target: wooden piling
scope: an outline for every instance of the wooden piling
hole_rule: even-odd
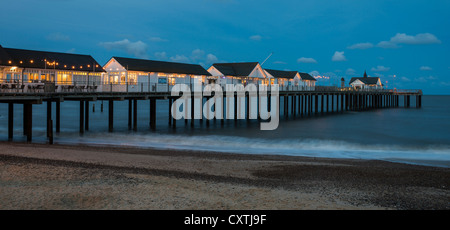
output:
[[[79,133],[82,134],[84,133],[84,101],[82,100],[79,101],[80,106],[79,111],[80,112],[79,117]]]
[[[155,98],[151,98],[150,101],[150,128],[153,130],[157,129],[156,128],[156,100]]]
[[[133,131],[137,131],[137,99],[134,99],[133,102]]]
[[[85,102],[85,110],[84,108],[85,116],[85,130],[88,131],[89,129],[89,102],[87,99]]]
[[[55,120],[56,124],[55,126],[56,130],[56,133],[60,133],[60,105],[61,103],[58,99],[56,102],[56,106],[55,111],[56,109],[55,113],[56,111],[56,122]]]
[[[49,123],[51,122],[52,118],[52,103],[49,99],[49,101],[47,101],[47,120],[46,118],[47,126],[47,136],[48,138],[50,134],[49,126],[50,128]]]
[[[8,141],[12,141],[13,140],[13,136],[14,118],[14,103],[10,102],[8,104]]]
[[[113,125],[114,121],[113,123],[114,118],[113,114],[114,108],[114,102],[113,100],[109,100],[108,111],[109,115],[108,113],[108,130],[109,132],[113,132]]]

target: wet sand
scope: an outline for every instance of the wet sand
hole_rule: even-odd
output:
[[[353,160],[264,155],[245,155],[241,154],[147,149],[121,147],[81,146],[33,144],[0,142],[0,209],[40,210],[45,209],[78,209],[87,210],[96,209],[206,210],[318,210],[427,209],[450,209],[450,169],[368,160]]]

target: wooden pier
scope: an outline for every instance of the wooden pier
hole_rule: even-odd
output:
[[[128,129],[136,131],[144,124],[138,123],[137,112],[138,100],[148,101],[150,106],[148,129],[156,130],[156,100],[168,100],[169,110],[169,126],[176,127],[177,120],[171,116],[170,111],[173,102],[180,97],[172,97],[170,92],[141,92],[137,93],[117,92],[96,92],[50,93],[46,92],[38,93],[22,93],[0,92],[0,103],[8,103],[8,140],[13,141],[14,107],[18,105],[23,107],[23,133],[28,142],[32,142],[33,105],[47,104],[47,136],[50,144],[53,144],[53,131],[59,134],[61,125],[61,103],[68,101],[79,101],[79,134],[89,131],[89,102],[101,100],[108,102],[108,119],[107,123],[109,132],[114,132],[114,101],[128,101]],[[354,90],[350,88],[322,87],[316,87],[315,91],[279,91],[279,104],[280,118],[285,117],[302,118],[332,114],[339,114],[348,111],[362,111],[386,108],[411,107],[411,97],[415,97],[415,108],[422,108],[422,90]],[[234,93],[234,120],[241,119],[250,119],[250,110],[249,106],[250,96],[247,92],[243,97]],[[209,127],[209,120],[202,115],[199,119],[194,118],[194,103],[190,103],[192,111],[190,119],[184,119],[185,125],[191,119],[191,126],[195,126],[195,119],[202,123],[204,119]],[[244,110],[246,114],[244,118],[236,112]],[[204,101],[212,97],[201,96],[202,106]],[[54,108],[56,113],[55,121],[52,120],[52,112]],[[224,115],[226,110],[226,103],[221,103]],[[272,105],[269,99],[268,106],[270,111]],[[194,94],[190,101],[194,102]],[[105,108],[101,104],[101,112]],[[221,121],[223,125],[226,116]],[[261,119],[258,112],[257,119]],[[242,100],[246,103],[237,103]],[[272,96],[269,90],[268,96]],[[257,105],[261,102],[257,99]],[[224,91],[223,100],[226,96]]]

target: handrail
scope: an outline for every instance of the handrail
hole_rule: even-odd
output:
[[[137,92],[142,92],[149,93],[153,92],[164,93],[170,93],[173,85],[167,83],[165,84],[149,82],[123,82],[116,84],[91,81],[70,81],[54,83],[55,82],[24,82],[23,84],[18,82],[13,82],[4,79],[0,79],[0,93],[58,93],[62,92],[66,93],[95,92],[128,92],[132,93]],[[417,94],[422,95],[422,90],[418,89],[375,89],[371,88],[361,89],[350,87],[324,86],[312,86],[290,85],[279,85],[278,90],[282,92],[339,92],[337,93],[348,92],[387,93],[400,94]],[[271,91],[271,85],[265,85],[263,90]],[[194,84],[190,83],[186,83],[192,90]],[[225,85],[221,85],[224,92],[225,90]],[[202,89],[206,86],[202,83]],[[258,90],[261,88],[257,85]]]

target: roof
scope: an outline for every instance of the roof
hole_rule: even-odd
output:
[[[5,51],[3,47],[0,44],[0,66],[2,65],[6,66],[4,65],[10,65],[12,64],[12,59],[9,54]],[[11,63],[8,62],[10,62],[11,60]]]
[[[355,77],[351,78],[349,85],[350,84],[354,82],[354,81],[359,80],[365,84],[372,85],[376,85],[378,83],[379,79],[379,77]]]
[[[223,74],[227,76],[248,76],[256,67],[259,63],[257,62],[243,62],[239,63],[217,63],[213,64],[214,67]]]
[[[170,62],[149,60],[119,57],[113,57],[116,61],[120,63],[122,66],[128,70],[135,71],[154,72],[169,73],[186,74],[199,75],[203,75],[210,76],[211,74],[200,65],[196,64],[191,64]]]
[[[103,68],[98,63],[92,56],[88,55],[75,54],[41,51],[7,48],[2,48],[0,53],[6,53],[8,56],[8,64],[24,68],[54,69],[61,70],[74,70],[94,72],[104,72]]]
[[[302,80],[317,81],[316,79],[309,74],[307,73],[303,73],[299,72],[300,76]]]
[[[279,70],[265,69],[265,71],[266,71],[275,78],[284,78],[291,79],[295,78],[295,77],[298,72],[296,71],[283,71]]]

